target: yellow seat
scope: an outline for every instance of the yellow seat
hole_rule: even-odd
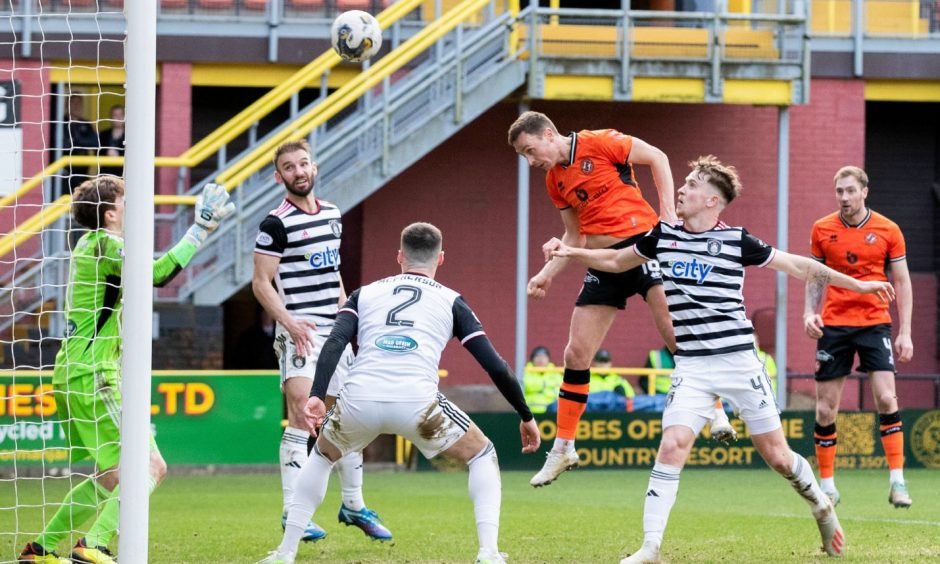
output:
[[[706,58],[708,54],[708,46],[710,39],[710,34],[708,29],[693,28],[654,27],[637,27],[632,30],[631,41],[631,56],[643,58]]]
[[[848,0],[819,0],[811,3],[812,10],[811,17],[813,33],[840,34],[847,34],[851,33],[852,21],[852,3]]]
[[[866,33],[901,34],[926,34],[928,30],[928,20],[919,18],[920,9],[918,1],[869,1],[865,3],[866,11]]]
[[[736,29],[732,28],[724,31],[724,53],[726,58],[755,59],[775,59],[779,58],[779,52],[774,43],[774,35],[772,30]]]
[[[549,24],[539,26],[540,48],[539,54],[552,56],[591,57],[605,57],[610,58],[617,57],[617,28],[613,26],[573,25],[556,25]],[[528,35],[528,26],[521,23],[518,27],[520,43],[524,46]]]

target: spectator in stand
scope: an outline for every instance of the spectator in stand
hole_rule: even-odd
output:
[[[633,410],[634,389],[630,382],[619,374],[610,371],[612,367],[612,358],[610,352],[606,349],[599,349],[592,362],[588,409],[592,410],[593,404],[592,398],[597,397],[608,396],[607,402],[614,408],[609,410],[617,411],[624,410],[629,412]],[[621,401],[624,405],[620,407]]]
[[[115,105],[111,107],[109,115],[110,128],[100,132],[99,137],[99,147],[98,156],[124,156],[125,128],[125,111],[123,105]],[[109,166],[100,168],[101,174],[109,174],[123,178],[124,166]]]
[[[645,368],[662,369],[675,369],[675,363],[673,353],[665,346],[660,349],[654,349],[649,351],[648,357],[644,365]],[[653,394],[668,394],[671,383],[671,374],[655,375]],[[644,393],[649,393],[649,376],[641,376],[639,380],[639,385]]]
[[[556,400],[563,378],[561,370],[550,370],[556,367],[551,361],[549,348],[543,346],[537,346],[530,352],[530,358],[523,376],[523,385],[526,401],[534,414],[545,413],[549,405],[553,404]],[[549,370],[532,370],[532,368],[544,368]]]
[[[98,148],[99,139],[91,122],[85,117],[84,106],[84,96],[80,94],[72,94],[69,98],[67,113],[63,130],[63,138],[59,140],[58,146],[62,148],[64,156],[86,156],[90,154],[90,150]],[[66,178],[69,193],[90,178],[87,166],[66,166],[63,170]]]

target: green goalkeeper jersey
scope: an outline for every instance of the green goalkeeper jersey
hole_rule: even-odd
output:
[[[56,358],[56,368],[52,384],[61,386],[67,380],[94,372],[120,369],[121,351],[120,322],[122,302],[121,277],[124,258],[124,239],[103,229],[87,232],[77,243],[71,256],[66,303],[66,328],[65,337]],[[166,285],[190,260],[198,248],[185,237],[166,254],[154,261],[153,281],[156,286]]]

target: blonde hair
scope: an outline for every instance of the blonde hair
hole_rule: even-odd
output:
[[[867,173],[862,169],[858,167],[849,165],[850,166],[844,166],[837,171],[833,179],[834,184],[838,182],[841,178],[850,177],[850,176],[855,178],[863,188],[868,187],[869,179]]]
[[[697,170],[709,176],[709,182],[716,187],[721,194],[726,204],[734,200],[740,193],[743,188],[735,166],[725,165],[716,157],[712,155],[702,156],[688,163],[693,170]]]

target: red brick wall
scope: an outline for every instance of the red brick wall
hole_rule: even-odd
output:
[[[15,60],[0,60],[0,81],[19,80],[19,89],[15,94],[20,98],[20,114],[17,118],[23,131],[22,171],[24,181],[40,172],[50,161],[54,150],[52,143],[52,132],[48,122],[52,119],[49,113],[52,106],[51,95],[43,87],[49,84],[49,67],[42,67],[40,62],[23,59]],[[13,226],[34,215],[43,201],[43,192],[41,187],[37,187],[18,201],[19,207],[8,207],[0,210],[0,233],[6,234],[11,231]],[[28,256],[38,248],[39,237],[34,237],[29,244],[16,251],[19,256]],[[12,255],[4,260],[12,259]]]
[[[157,156],[178,156],[192,146],[192,112],[191,63],[164,62],[161,66],[161,81],[158,87],[156,118],[157,129],[156,152]],[[157,167],[156,194],[177,194],[178,171],[177,167]],[[158,226],[156,237],[156,248],[166,248],[171,242],[171,234],[167,226]],[[175,206],[157,206],[158,211],[165,213],[175,211]],[[184,190],[189,188],[189,170],[186,168]]]
[[[486,113],[363,203],[363,231],[362,278],[365,282],[396,272],[395,253],[401,228],[411,221],[430,221],[444,230],[446,259],[437,279],[463,293],[480,317],[499,351],[510,361],[514,356],[516,171],[516,158],[506,141],[506,130],[518,113],[515,104],[501,104]],[[662,148],[667,154],[678,186],[687,173],[686,160],[711,152],[739,169],[746,191],[723,215],[726,222],[745,226],[756,235],[776,246],[777,108],[762,107],[670,104],[560,103],[536,102],[531,108],[549,114],[561,131],[614,127]],[[836,209],[831,179],[835,170],[849,162],[864,166],[864,93],[861,81],[814,80],[811,105],[791,109],[789,249],[793,252],[808,255],[808,239],[812,221]],[[545,300],[529,302],[528,347],[547,345],[560,365],[573,302],[580,287],[583,269],[572,267],[555,280]],[[616,365],[642,365],[648,350],[662,345],[644,303],[634,299],[613,326],[604,345],[611,350]],[[529,254],[530,275],[541,267],[540,244],[563,231],[560,218],[544,192],[544,172],[531,170]],[[789,283],[789,370],[809,373],[814,367],[814,344],[802,332],[803,287],[798,281]],[[441,366],[451,372],[444,385],[486,383],[488,378],[459,346],[450,345],[444,354]],[[774,307],[774,274],[771,270],[749,269],[744,293],[750,313]],[[916,362],[902,369],[907,372],[936,372],[940,367],[931,350],[936,337],[932,315],[915,321],[915,343],[924,342]],[[936,296],[934,276],[915,277],[918,309]],[[644,193],[656,207],[656,192],[648,170],[638,171]],[[764,346],[773,346],[773,334],[766,334]],[[772,314],[761,325],[773,326]]]

